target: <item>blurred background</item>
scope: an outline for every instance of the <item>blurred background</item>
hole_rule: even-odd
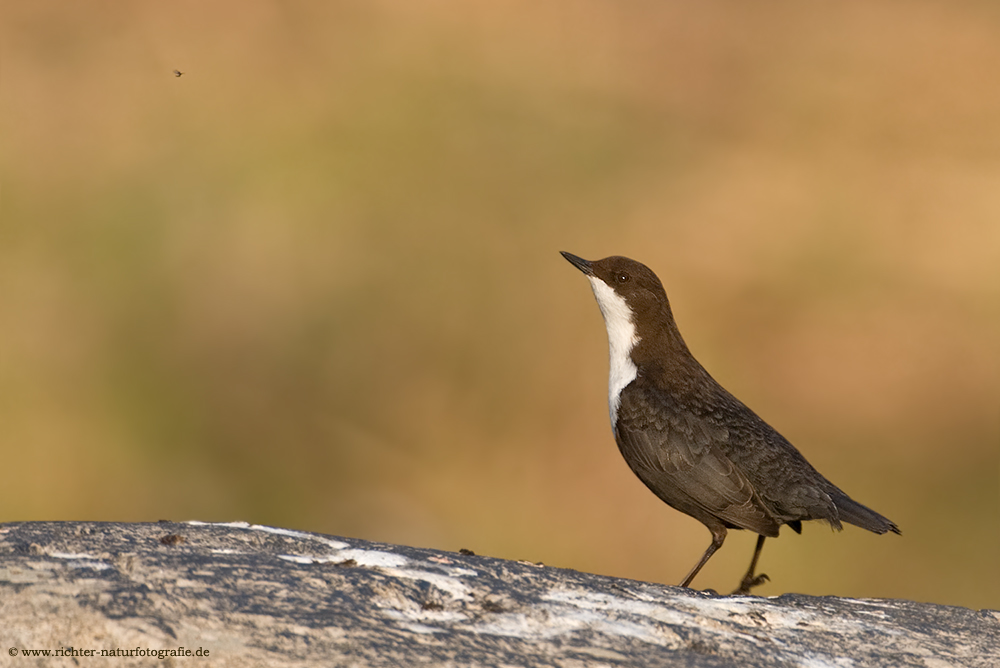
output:
[[[623,253],[658,272],[692,352],[718,380],[785,435],[830,479],[901,525],[903,536],[877,536],[851,526],[837,535],[818,522],[768,543],[760,565],[773,581],[756,591],[900,598],[1000,609],[1000,6],[986,2],[685,2],[589,0],[562,3],[429,1],[64,2],[7,0],[0,25],[0,431],[2,520],[243,520],[354,537],[543,562],[548,565],[676,584],[710,543],[705,527],[661,503],[635,479],[617,452],[607,420],[607,334],[587,281],[557,254],[561,249],[592,259]],[[694,584],[729,592],[747,567],[755,536],[735,531]]]

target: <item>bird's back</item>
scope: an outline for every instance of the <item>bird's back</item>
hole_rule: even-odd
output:
[[[647,446],[664,451],[661,457],[676,456],[677,452],[694,453],[714,453],[714,457],[727,460],[749,484],[771,517],[778,523],[797,523],[804,520],[825,520],[839,530],[842,521],[879,533],[898,531],[892,522],[853,500],[818,472],[791,443],[718,383],[692,358],[679,369],[642,368],[630,391],[646,405],[645,410],[660,416],[664,428],[651,430],[656,443]],[[651,380],[659,373],[658,382],[644,382],[643,378]],[[740,526],[767,535],[752,526]],[[650,432],[648,424],[643,429]]]

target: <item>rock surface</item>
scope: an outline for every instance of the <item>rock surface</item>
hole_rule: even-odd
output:
[[[903,601],[786,595],[775,598],[718,597],[683,589],[491,558],[367,542],[242,523],[208,524],[198,522],[145,524],[52,522],[0,524],[0,665],[21,666],[490,666],[606,666],[765,667],[1000,666],[1000,613]]]

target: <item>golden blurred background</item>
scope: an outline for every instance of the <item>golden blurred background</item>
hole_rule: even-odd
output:
[[[362,538],[538,561],[549,565],[675,584],[706,549],[710,535],[699,523],[663,505],[634,478],[617,452],[607,420],[607,334],[586,280],[557,254],[563,249],[591,259],[619,253],[641,260],[660,274],[690,348],[715,377],[791,440],[827,477],[902,526],[902,538],[816,524],[768,543],[760,565],[773,579],[757,592],[904,598],[1000,609],[1000,7],[991,2],[700,2],[588,0],[569,2],[356,1],[104,2],[7,1],[2,9],[0,212],[0,520],[244,520]],[[755,536],[735,531],[694,584],[729,592],[746,568]]]

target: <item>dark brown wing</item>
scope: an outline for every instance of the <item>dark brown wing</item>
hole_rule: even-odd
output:
[[[725,455],[720,447],[728,436],[727,431],[681,408],[641,382],[634,382],[622,391],[615,434],[621,453],[637,476],[660,498],[673,507],[705,523],[713,518],[729,526],[751,530],[766,536],[777,537],[780,522],[760,498],[746,477]]]

